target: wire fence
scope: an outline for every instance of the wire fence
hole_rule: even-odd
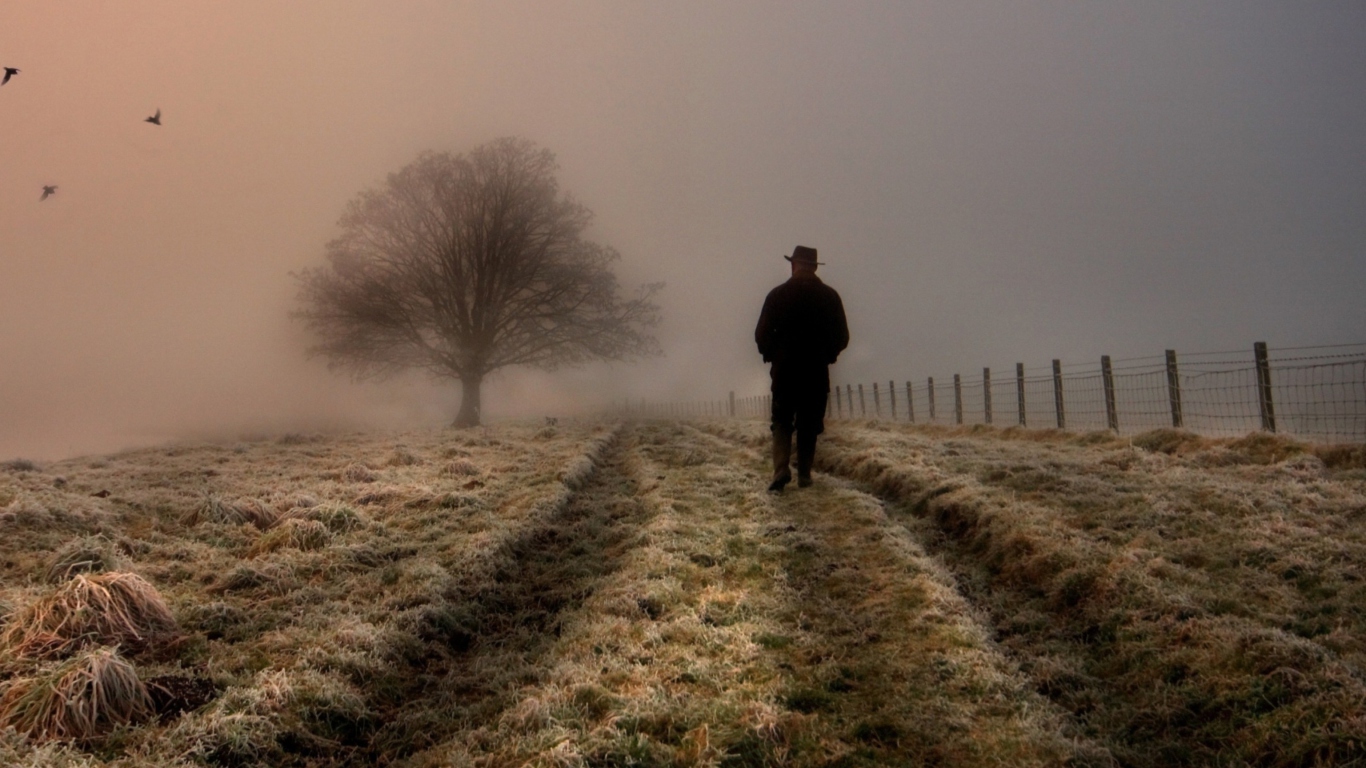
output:
[[[832,384],[827,410],[828,419],[877,419],[919,424],[964,425],[987,424],[1086,431],[1107,429],[1126,435],[1169,426],[1211,436],[1235,436],[1261,430],[1323,443],[1366,442],[1366,344],[1270,349],[1260,341],[1251,350],[1176,354],[1170,350],[1159,356],[1067,364],[1055,359],[1049,367],[1027,367],[1020,363],[1006,370],[983,368],[979,375]],[[736,397],[733,392],[723,400],[623,403],[618,409],[625,414],[649,418],[767,418],[771,402],[768,395]]]

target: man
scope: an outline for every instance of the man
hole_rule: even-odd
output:
[[[768,491],[780,492],[792,479],[790,464],[794,426],[797,439],[798,486],[811,486],[811,470],[818,435],[823,431],[829,388],[828,368],[848,345],[849,334],[842,302],[837,292],[822,282],[815,274],[819,264],[816,249],[798,245],[787,259],[791,265],[791,278],[767,294],[755,333],[755,339],[764,361],[771,363],[772,422],[774,474]]]

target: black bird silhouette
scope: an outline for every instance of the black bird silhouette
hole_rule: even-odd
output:
[[[3,85],[9,82],[13,75],[18,74],[21,70],[11,67],[4,67],[4,75],[2,80],[0,80],[0,85]]]
[[[40,198],[40,202],[47,199],[47,198],[55,193],[58,188],[56,185],[43,185],[43,193]]]
[[[154,116],[149,117],[145,118],[145,122],[151,123],[157,125],[161,125],[161,112],[159,108],[158,108]]]

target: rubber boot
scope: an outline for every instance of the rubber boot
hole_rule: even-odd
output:
[[[780,492],[792,479],[790,464],[792,449],[792,433],[791,429],[785,430],[773,429],[773,454],[774,472],[772,481],[768,487],[770,492]]]
[[[816,440],[814,436],[809,437],[799,434],[797,441],[797,476],[798,486],[803,488],[811,486],[813,481],[811,474],[816,445]]]

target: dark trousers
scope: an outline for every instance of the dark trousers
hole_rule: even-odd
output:
[[[772,385],[771,429],[776,432],[781,431],[790,434],[795,430],[799,446],[806,444],[814,446],[817,436],[824,431],[824,419],[828,397],[828,380],[823,369],[820,376],[794,377],[774,377]]]

